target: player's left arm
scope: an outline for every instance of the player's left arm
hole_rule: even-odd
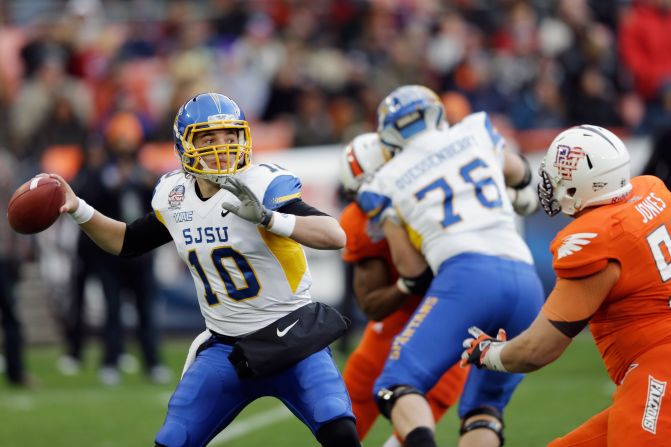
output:
[[[296,177],[286,175],[280,178],[269,186],[263,201],[259,200],[255,193],[242,181],[232,176],[228,177],[220,186],[230,192],[237,197],[238,201],[223,201],[222,207],[240,217],[281,236],[288,237],[305,246],[317,249],[340,249],[344,247],[346,239],[345,233],[336,219],[311,207],[300,200],[300,183]],[[300,203],[306,206],[294,205]]]
[[[318,249],[340,249],[345,246],[346,238],[345,233],[336,219],[322,212],[300,200],[279,208],[278,211],[284,214],[290,214],[296,216],[295,225],[290,237],[297,242],[308,247]],[[268,226],[272,229],[273,219]]]
[[[585,277],[572,279],[559,277],[555,286],[541,312],[529,328],[510,341],[505,341],[505,334],[500,333],[496,338],[491,337],[476,328],[468,330],[474,338],[464,340],[465,351],[462,355],[462,364],[470,363],[488,369],[507,372],[528,372],[537,370],[557,359],[563,352],[573,339],[587,324],[589,320],[606,298],[619,279],[621,266],[616,262],[609,262],[604,269]]]
[[[400,275],[397,286],[403,293],[423,296],[428,289],[433,279],[433,274],[429,266],[421,252],[417,250],[411,241],[406,230],[396,222],[395,218],[388,214],[389,217],[385,218],[382,224],[382,228],[389,245],[393,262]]]

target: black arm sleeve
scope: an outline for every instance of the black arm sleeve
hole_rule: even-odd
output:
[[[158,219],[153,211],[127,225],[123,243],[119,256],[124,257],[135,257],[146,253],[173,240],[168,230]]]
[[[309,205],[303,201],[299,199],[291,202],[278,208],[277,211],[286,214],[290,214],[298,216],[310,216],[314,215],[319,216],[328,216],[328,214],[324,213],[317,209]]]
[[[569,338],[573,338],[577,335],[586,327],[589,322],[590,317],[583,320],[572,322],[563,322],[559,321],[549,320],[552,325]]]

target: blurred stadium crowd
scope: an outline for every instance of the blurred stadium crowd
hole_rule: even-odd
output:
[[[58,171],[81,187],[100,196],[85,199],[112,217],[128,220],[142,214],[152,187],[165,165],[148,159],[138,166],[139,153],[155,148],[171,149],[173,119],[180,104],[197,92],[216,91],[231,97],[243,108],[251,125],[255,151],[344,143],[362,132],[375,130],[376,108],[382,98],[401,84],[423,84],[441,93],[450,123],[478,109],[489,112],[504,135],[523,150],[542,150],[561,127],[588,122],[627,135],[658,135],[671,126],[671,0],[248,0],[208,0],[186,1],[146,0],[7,0],[0,3],[0,171],[1,213],[16,185],[40,171]],[[25,258],[25,240],[14,241],[5,223],[0,226],[0,264]],[[155,341],[149,341],[149,362],[157,365]],[[7,267],[2,280],[7,285],[17,278]],[[77,249],[81,259],[87,259],[86,241]],[[123,347],[114,346],[114,359]],[[80,289],[85,278],[77,277]]]
[[[170,140],[175,109],[186,98],[198,91],[219,91],[237,100],[251,121],[263,123],[255,133],[258,147],[293,147],[345,142],[358,133],[375,128],[375,108],[383,96],[398,85],[416,83],[441,91],[448,110],[458,117],[470,110],[485,110],[497,116],[500,127],[518,130],[563,127],[584,121],[633,133],[650,133],[671,121],[671,53],[667,45],[671,32],[668,0],[557,0],[454,0],[305,1],[229,0],[173,1],[147,0],[83,0],[19,2],[4,1],[1,13],[0,146],[8,147],[21,159],[33,157],[50,144],[83,144],[96,134],[103,136],[115,114],[128,113],[141,125],[131,137],[162,141]]]

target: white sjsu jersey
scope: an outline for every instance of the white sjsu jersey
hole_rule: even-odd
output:
[[[208,329],[230,336],[242,336],[266,326],[294,310],[311,302],[309,290],[312,281],[302,246],[291,239],[274,234],[222,209],[221,204],[224,198],[232,199],[233,194],[223,189],[207,200],[199,198],[195,190],[195,178],[186,176],[182,171],[174,171],[163,176],[157,184],[152,201],[152,207],[160,221],[167,227],[175,243],[179,255],[189,268],[195,284],[198,301]],[[301,197],[301,181],[291,173],[273,164],[252,165],[249,169],[234,175],[246,184],[267,207],[274,210]]]
[[[507,194],[502,171],[504,140],[493,127],[486,113],[480,112],[468,116],[462,121],[451,128],[425,132],[412,139],[406,147],[380,169],[369,182],[364,184],[360,190],[357,200],[364,211],[375,221],[381,222],[389,212],[395,211],[403,221],[413,243],[423,254],[434,272],[449,258],[467,252],[511,258],[533,264],[530,251],[516,230],[513,209]]]

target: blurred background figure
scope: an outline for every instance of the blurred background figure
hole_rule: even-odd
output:
[[[9,384],[17,386],[30,386],[35,383],[26,371],[24,360],[24,342],[19,314],[17,310],[15,289],[18,282],[21,264],[21,258],[26,256],[25,244],[29,241],[25,238],[18,235],[10,229],[6,218],[3,217],[0,222],[0,321],[2,328],[4,359],[0,358],[0,371],[4,370]],[[0,215],[6,216],[9,199],[18,185],[16,183],[16,163],[12,156],[0,146]]]
[[[124,293],[131,293],[134,306],[138,337],[144,369],[150,380],[159,383],[165,383],[171,379],[171,372],[161,364],[159,357],[159,333],[154,306],[155,288],[153,269],[153,258],[151,254],[128,260],[102,253],[88,237],[80,235],[77,246],[77,264],[74,281],[74,293],[65,322],[67,354],[59,360],[59,369],[66,374],[77,373],[82,357],[83,338],[85,333],[84,308],[87,281],[92,278],[98,279],[102,287],[105,303],[105,321],[102,333],[104,353],[99,375],[100,381],[106,385],[117,385],[121,380],[119,368],[133,373],[137,368],[135,359],[124,351]],[[131,221],[147,213],[156,177],[145,170],[138,162],[137,151],[144,138],[144,132],[138,118],[130,112],[119,112],[111,116],[104,129],[103,143],[95,143],[89,148],[87,164],[75,181],[75,188],[81,197],[89,203],[106,214],[115,218]]]

